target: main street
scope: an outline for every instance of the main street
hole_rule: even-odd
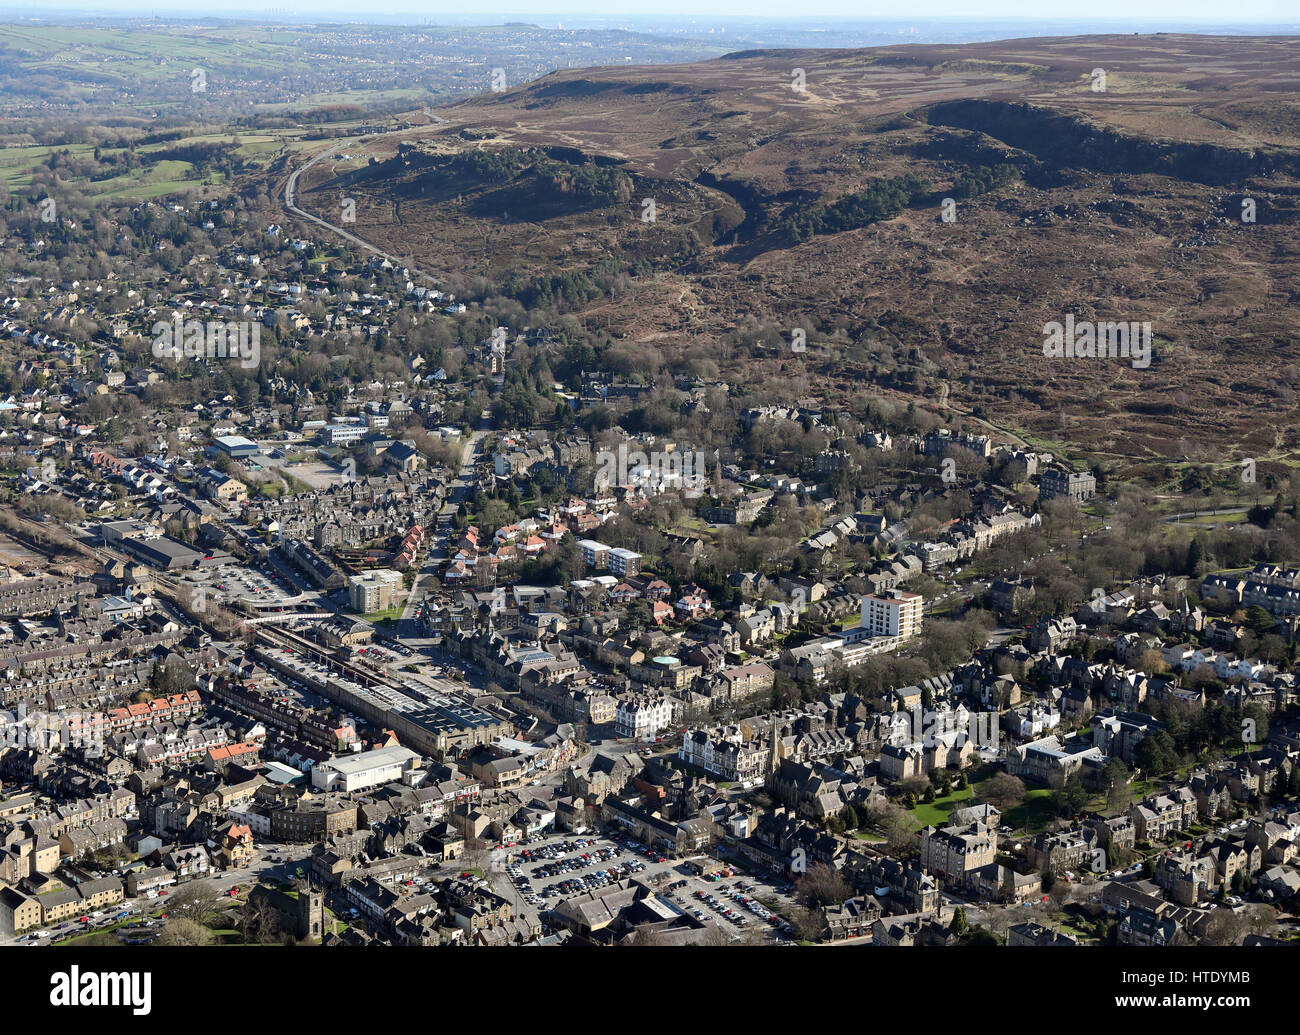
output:
[[[436,526],[429,538],[429,550],[422,565],[418,570],[401,616],[403,624],[414,620],[432,582],[445,567],[450,557],[452,521],[460,505],[468,498],[472,475],[479,461],[479,446],[491,430],[484,419],[466,442],[462,450],[458,472],[449,485],[449,491],[437,518]]]

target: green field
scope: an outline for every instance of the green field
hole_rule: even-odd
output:
[[[1054,815],[1050,788],[1031,788],[1026,791],[1025,800],[1019,805],[1003,813],[1003,822],[1017,831],[1036,831],[1046,827]],[[923,826],[943,826],[948,824],[950,814],[955,810],[975,802],[980,784],[976,783],[974,792],[970,787],[936,799],[931,803],[919,803],[910,812]]]
[[[1195,518],[1186,519],[1181,523],[1188,524],[1211,526],[1240,523],[1245,521],[1248,513],[1244,510],[1214,515],[1202,515]]]
[[[157,83],[175,80],[178,103],[192,100],[190,71],[198,66],[207,72],[209,83],[223,75],[240,78],[256,72],[305,72],[311,70],[311,60],[296,44],[297,36],[291,29],[268,26],[234,26],[168,30],[153,27],[148,33],[117,28],[42,25],[38,27],[0,24],[0,53],[21,55],[21,67],[30,74],[48,73],[62,78],[66,85],[90,100],[98,88],[131,86],[142,81]]]
[[[200,144],[224,143],[230,145],[235,156],[251,166],[265,166],[282,154],[305,152],[326,146],[330,142],[307,138],[312,131],[308,126],[288,129],[220,132],[199,131],[176,140],[139,146],[135,153],[145,161],[126,175],[92,181],[70,176],[67,181],[78,190],[93,198],[128,202],[189,193],[208,187],[219,188],[224,178],[220,172],[203,172],[187,161],[172,159],[149,162],[147,156],[166,150]],[[24,192],[31,185],[34,175],[53,150],[76,159],[90,159],[95,148],[88,144],[53,145],[0,147],[0,179],[12,193]],[[102,158],[109,160],[124,153],[123,148],[101,148]],[[337,140],[340,149],[347,148],[348,138]],[[347,127],[348,123],[338,123],[335,127]],[[355,163],[339,163],[347,168]]]

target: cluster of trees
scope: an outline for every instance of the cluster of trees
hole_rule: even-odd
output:
[[[1134,749],[1135,762],[1146,774],[1163,775],[1178,767],[1183,761],[1204,756],[1208,752],[1242,750],[1254,743],[1262,743],[1267,735],[1268,721],[1267,713],[1258,705],[1248,703],[1242,710],[1216,701],[1198,709],[1174,706],[1155,706],[1152,711],[1169,727],[1144,737]]]
[[[997,624],[994,616],[989,612],[979,609],[972,609],[960,618],[950,620],[931,618],[925,622],[920,646],[915,650],[915,656],[926,662],[934,674],[947,671],[970,660],[974,652],[982,647],[988,640]]]
[[[151,671],[150,686],[160,695],[167,696],[192,689],[196,684],[196,676],[194,671],[179,654],[170,654],[165,661],[156,660]]]
[[[537,164],[537,174],[541,184],[553,194],[569,196],[579,201],[591,203],[619,203],[628,201],[632,194],[632,181],[626,173],[612,166],[591,164],[578,165],[548,160]]]
[[[133,145],[121,150],[105,151],[96,145],[91,156],[75,155],[69,150],[51,152],[45,164],[48,169],[58,172],[64,179],[83,179],[93,182],[105,180],[130,173],[142,164],[142,157]]]
[[[85,511],[65,497],[53,494],[38,496],[25,493],[18,499],[17,508],[24,516],[37,518],[45,514],[65,524],[78,522],[85,519]]]
[[[977,196],[1012,181],[1018,177],[1019,171],[1015,165],[1000,163],[991,167],[980,165],[962,172],[955,181],[950,191],[952,198],[963,199]]]
[[[559,422],[566,425],[572,421],[573,413],[567,403],[554,393],[555,378],[543,351],[517,348],[506,363],[501,390],[493,400],[491,408],[498,427],[535,427]]]
[[[624,273],[626,266],[622,258],[609,258],[596,264],[587,270],[567,270],[557,273],[532,276],[518,271],[510,273],[505,279],[502,290],[529,309],[576,308],[586,303],[613,293],[618,278]]]
[[[959,619],[927,618],[921,641],[906,654],[883,654],[870,657],[855,667],[831,672],[826,679],[832,692],[848,692],[869,700],[878,698],[898,687],[916,685],[925,679],[949,670],[970,660],[973,652],[985,643],[996,623],[990,613],[974,608]]]
[[[1026,793],[1025,785],[1021,779],[1007,772],[998,772],[983,783],[980,789],[980,795],[985,801],[1003,812],[1016,808],[1023,803]]]
[[[853,895],[852,888],[839,871],[830,866],[820,862],[812,863],[796,882],[794,895],[797,902],[806,907],[813,908],[838,905]]]
[[[245,898],[235,906],[208,881],[201,880],[186,884],[174,891],[167,901],[167,918],[160,929],[154,944],[166,947],[185,947],[211,945],[217,941],[216,929],[229,928],[237,932],[240,941],[245,944],[291,944],[297,939],[283,929],[279,914],[271,906]],[[79,940],[81,945],[121,945],[113,932],[104,931]]]
[[[153,150],[141,150],[146,146],[166,140],[178,140],[183,136],[179,130],[127,142],[110,145],[96,145],[90,154],[75,154],[67,148],[51,151],[43,164],[44,168],[64,179],[81,179],[98,182],[126,174],[142,166],[165,161],[184,161],[200,172],[218,171],[226,175],[236,175],[248,171],[249,165],[238,153],[241,144],[238,138],[228,141],[204,141]]]
[[[970,786],[969,779],[964,771],[954,771],[944,768],[934,769],[928,776],[919,775],[908,778],[900,782],[897,787],[898,801],[904,809],[912,810],[919,804],[931,804],[938,798],[950,795],[956,791],[962,791]],[[860,814],[866,816],[871,814],[869,810]]]
[[[476,149],[433,160],[429,169],[421,178],[426,182],[444,182],[454,185],[460,183],[471,189],[487,184],[508,184],[531,172],[536,178],[536,186],[544,193],[554,196],[566,196],[580,201],[609,203],[627,201],[631,196],[632,181],[625,172],[612,165],[559,160],[536,148],[501,147]],[[409,147],[399,150],[398,161],[405,163],[430,161],[428,156]]]
[[[194,142],[140,155],[145,164],[171,160],[187,162],[201,173],[219,172],[227,176],[239,175],[249,170],[249,165],[238,153],[242,142],[237,137],[231,141]]]
[[[336,103],[313,107],[295,115],[297,121],[309,124],[319,124],[351,121],[364,118],[366,114],[366,108],[356,104]]]
[[[880,832],[885,838],[890,854],[904,859],[919,854],[919,843],[917,837],[921,824],[912,812],[898,803],[875,796],[859,807],[859,816],[864,826],[868,826]],[[911,793],[916,793],[914,788]]]
[[[929,192],[929,183],[911,172],[901,176],[878,179],[864,190],[848,195],[828,204],[814,206],[788,216],[783,224],[784,231],[795,243],[813,236],[861,228],[897,216],[919,197]]]
[[[1169,527],[1160,522],[1153,497],[1138,488],[1121,488],[1110,528],[1093,532],[1085,542],[1078,538],[1088,521],[1079,503],[1066,499],[1047,500],[1038,506],[1043,519],[1042,529],[1004,538],[979,555],[978,563],[983,570],[1023,570],[1034,582],[1035,594],[1016,611],[1025,622],[1070,612],[1089,597],[1094,587],[1114,588],[1141,576],[1168,573],[1196,576],[1225,567],[1240,567],[1293,555],[1300,544],[1300,524],[1281,509],[1268,530],[1249,525],[1199,531],[1189,539],[1167,534]],[[1287,643],[1271,631],[1275,620],[1263,613],[1258,624],[1252,624],[1248,653],[1267,650],[1274,659],[1287,654]],[[1183,596],[1180,592],[1163,601],[1169,606],[1181,606]],[[1047,546],[1057,551],[1045,557]]]

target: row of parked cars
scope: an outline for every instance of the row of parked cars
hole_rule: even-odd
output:
[[[704,902],[717,913],[737,927],[747,927],[750,921],[742,914],[728,905],[719,895],[725,895],[729,897],[732,893],[727,888],[719,888],[717,894],[700,890],[695,893],[696,897]],[[698,908],[693,911],[697,919],[704,919],[705,914]]]
[[[357,657],[361,660],[369,662],[373,665],[386,664],[398,661],[398,657],[390,649],[374,646],[356,648]]]
[[[629,836],[616,834],[611,837],[616,843],[630,851],[635,852],[650,860],[661,864],[668,861],[659,850],[653,847],[647,846]]]
[[[89,930],[115,923],[130,916],[132,911],[129,907],[115,912],[100,910],[54,925],[48,929],[39,929],[18,936],[15,941],[20,944],[40,944],[44,939],[69,936],[77,932],[76,929]]]
[[[761,920],[770,923],[776,919],[772,913],[757,900],[748,897],[737,891],[732,897],[737,902]]]
[[[583,870],[595,864],[612,862],[624,853],[619,849],[601,849],[568,858],[563,858],[537,866],[532,871],[533,876],[550,878],[562,873]]]
[[[596,841],[586,838],[580,838],[569,841],[565,841],[545,846],[535,851],[526,847],[520,853],[525,860],[533,862],[543,859],[554,860],[582,849],[595,846]],[[540,842],[545,839],[535,835],[522,842],[526,846]],[[499,849],[504,848],[515,847],[515,843],[511,842],[503,846],[495,846]]]
[[[790,930],[788,923],[765,907],[762,903],[738,890],[724,886],[717,889],[716,893],[699,890],[695,891],[695,896],[732,924],[739,928],[747,927],[752,921],[728,902],[733,902],[742,907],[758,919],[781,931]],[[693,912],[697,919],[705,919],[705,914],[697,907]]]
[[[519,893],[525,900],[534,905],[542,905],[542,898],[537,895],[530,882],[518,865],[512,864],[507,867],[507,875]]]
[[[142,918],[135,922],[118,927],[116,933],[123,942],[130,945],[152,944],[160,934],[160,920]]]
[[[546,888],[542,893],[542,899],[567,897],[598,889],[618,882],[636,870],[632,868],[641,864],[625,863],[620,867],[612,867],[573,877]]]
[[[273,600],[279,600],[296,594],[297,590],[273,569],[268,567],[259,569],[237,569],[229,573],[226,581],[218,584],[217,590],[233,594],[242,591],[247,594],[257,597],[268,597]]]
[[[541,893],[541,899],[568,897],[617,883],[625,878],[646,868],[645,864],[635,860],[627,860],[616,866],[601,866],[601,862],[610,860],[597,860],[593,858],[588,862],[576,861],[579,865],[568,867],[569,870],[587,870],[591,872],[576,872],[573,876],[546,887]],[[595,865],[599,869],[589,870]]]
[[[396,652],[404,657],[409,657],[413,656],[413,651],[399,641],[393,639],[385,638],[381,641],[388,650]]]
[[[657,849],[651,847],[643,847],[638,843],[633,842],[634,847],[633,849],[651,861],[662,864],[668,861]]]

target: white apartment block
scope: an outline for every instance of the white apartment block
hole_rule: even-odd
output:
[[[895,589],[876,595],[865,595],[861,602],[861,627],[871,636],[887,636],[905,640],[919,635],[922,626],[924,598],[920,595]]]
[[[610,566],[611,549],[607,546],[594,540],[583,539],[578,541],[578,545],[583,561],[588,568],[599,570],[607,570]]]
[[[623,577],[637,575],[641,569],[642,555],[633,551],[622,548],[614,548],[608,551],[609,561],[609,569],[613,574]]]

